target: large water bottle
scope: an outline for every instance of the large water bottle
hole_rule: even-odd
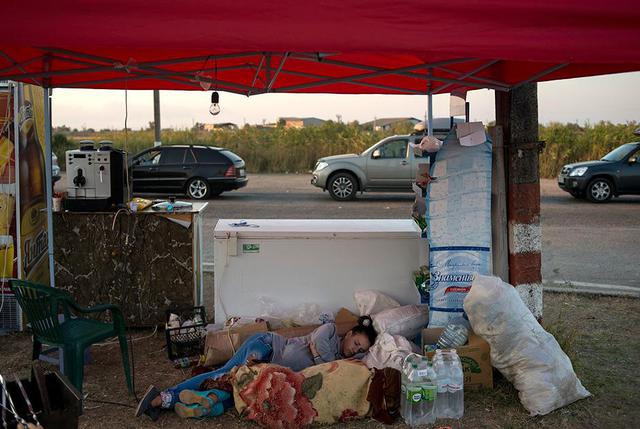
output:
[[[455,350],[442,350],[438,349],[433,358],[433,367],[435,371],[437,379],[437,387],[436,414],[438,418],[448,418],[459,419],[463,416],[464,410],[464,398],[463,385],[464,381],[461,361]]]
[[[429,359],[423,356],[421,364],[418,370],[419,382],[421,394],[421,399],[415,419],[417,425],[430,425],[435,423],[436,417],[437,380],[435,372]]]
[[[443,332],[437,342],[437,348],[442,349],[454,349],[462,346],[467,343],[469,330],[470,326],[468,320],[462,317],[460,317],[447,324]]]
[[[415,426],[434,423],[436,418],[435,409],[435,405],[437,393],[437,388],[435,372],[427,358],[413,353],[406,358],[403,366],[401,392],[401,414],[407,425],[411,426]]]
[[[415,392],[415,386],[412,381],[415,377],[415,373],[417,370],[417,364],[410,361],[405,361],[403,367],[401,383],[401,415],[408,426],[414,426],[413,405],[412,399]]]

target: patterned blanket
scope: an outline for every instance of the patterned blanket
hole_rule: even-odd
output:
[[[379,420],[388,423],[392,421],[397,413],[397,405],[395,395],[399,382],[397,370],[372,371],[358,360],[341,360],[311,367],[299,372],[295,372],[287,368],[271,364],[238,367],[232,378],[235,406],[241,416],[269,429],[298,429],[314,423],[326,424],[350,421],[370,415]]]

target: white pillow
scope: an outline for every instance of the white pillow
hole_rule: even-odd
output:
[[[391,335],[400,335],[410,339],[416,337],[427,324],[429,315],[428,305],[407,305],[385,310],[373,315],[373,325],[378,334],[387,333]]]
[[[360,316],[371,315],[391,308],[395,308],[401,306],[398,302],[384,294],[375,290],[359,290],[354,293],[354,297]]]

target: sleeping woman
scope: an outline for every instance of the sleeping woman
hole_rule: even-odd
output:
[[[249,337],[227,363],[219,369],[198,375],[160,392],[155,386],[149,386],[136,411],[136,417],[146,414],[153,420],[157,420],[162,409],[174,409],[178,415],[185,418],[194,417],[216,416],[221,414],[234,403],[230,393],[222,390],[198,391],[202,382],[209,379],[215,380],[229,373],[234,367],[249,364],[266,362],[284,366],[296,371],[315,365],[345,358],[361,358],[376,340],[376,333],[372,325],[372,319],[368,316],[361,316],[358,321],[358,325],[347,332],[343,338],[338,337],[335,323],[323,324],[307,336],[287,338],[272,332],[258,333]]]

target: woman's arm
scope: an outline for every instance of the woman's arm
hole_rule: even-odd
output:
[[[338,352],[339,342],[336,329],[335,324],[331,323],[327,323],[319,327],[310,334],[309,346],[315,363],[318,364],[336,360]]]

